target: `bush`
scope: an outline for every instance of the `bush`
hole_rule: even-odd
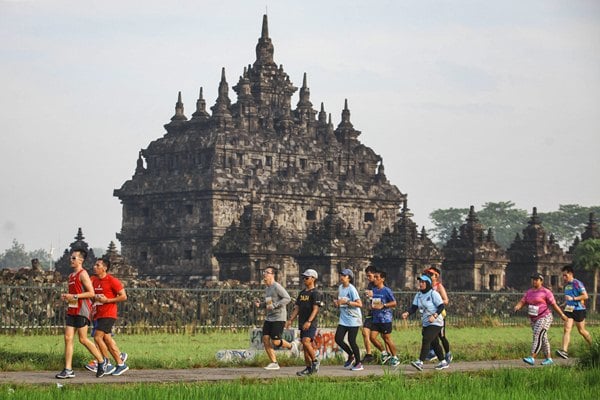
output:
[[[582,355],[579,360],[579,366],[585,368],[600,368],[600,340],[596,339],[593,342]]]

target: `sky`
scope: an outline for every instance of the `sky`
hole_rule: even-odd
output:
[[[431,227],[429,215],[434,209],[475,207],[477,211],[486,202],[513,201],[518,208],[543,212],[556,211],[560,204],[599,205],[600,93],[600,2],[594,0],[412,1],[295,0],[193,1],[0,0],[0,218],[0,253],[16,240],[29,251],[54,248],[55,258],[72,242],[79,226],[91,247],[107,249],[121,227],[121,203],[112,193],[134,174],[138,152],[166,133],[163,127],[173,115],[178,91],[182,92],[186,115],[190,118],[201,86],[209,108],[215,102],[222,66],[231,88],[237,82],[245,66],[254,62],[263,14],[268,13],[270,34],[275,48],[275,62],[282,65],[294,84],[299,87],[306,71],[313,105],[318,109],[322,101],[337,127],[346,98],[354,127],[362,133],[358,139],[382,156],[387,178],[405,194],[417,225]]]

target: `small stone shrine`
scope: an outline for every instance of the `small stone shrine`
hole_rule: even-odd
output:
[[[484,228],[480,223],[472,205],[465,222],[458,231],[454,229],[451,237],[442,250],[444,258],[442,272],[443,282],[447,290],[458,291],[497,291],[505,288],[505,271],[507,267],[508,259],[506,253],[494,239],[491,227],[486,233]]]
[[[91,271],[93,270],[93,266],[96,260],[96,257],[93,250],[84,239],[81,227],[79,227],[76,236],[74,237],[75,241],[70,244],[69,248],[65,249],[62,256],[55,264],[55,271],[59,272],[63,276],[68,276],[72,271],[70,260],[70,255],[73,250],[83,250],[87,252],[87,257],[83,265],[86,270]]]
[[[571,263],[571,256],[563,251],[552,234],[548,237],[542,225],[542,221],[537,214],[537,208],[534,206],[532,215],[526,228],[522,231],[523,237],[517,234],[513,242],[507,251],[510,261],[506,269],[506,282],[508,287],[520,290],[525,290],[531,287],[531,275],[538,272],[544,276],[544,285],[554,291],[559,291],[562,286],[562,274],[561,270],[563,266]]]
[[[416,290],[418,285],[416,279],[426,267],[434,266],[439,268],[441,264],[441,256],[440,252],[427,234],[424,227],[419,234],[417,226],[412,220],[410,211],[405,200],[401,211],[391,231],[387,229],[373,249],[373,265],[379,270],[385,271],[387,276],[386,285],[394,289]]]

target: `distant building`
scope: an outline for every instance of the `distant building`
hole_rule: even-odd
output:
[[[570,255],[565,253],[559,245],[552,234],[548,237],[537,214],[537,209],[535,206],[527,227],[522,232],[522,237],[518,234],[507,251],[510,259],[506,270],[508,287],[521,290],[531,287],[531,275],[538,272],[544,276],[544,286],[558,292],[562,286],[561,268],[573,261]]]
[[[87,252],[87,257],[83,265],[84,268],[91,272],[96,259],[96,257],[93,250],[84,239],[82,228],[80,226],[75,237],[74,236],[75,241],[70,244],[69,248],[65,249],[62,256],[55,264],[55,271],[59,272],[63,276],[69,275],[72,271],[70,260],[71,252],[75,250],[83,250]]]
[[[486,233],[484,228],[480,223],[472,205],[465,222],[458,231],[454,230],[451,237],[442,250],[444,259],[442,266],[443,272],[443,281],[446,288],[453,291],[497,291],[505,288],[505,277],[508,260],[505,250],[494,240],[491,228]]]
[[[392,288],[410,290],[416,290],[418,285],[416,278],[428,267],[440,267],[442,259],[440,251],[428,236],[424,228],[419,232],[416,224],[411,219],[411,213],[405,200],[403,207],[391,231],[387,229],[373,249],[373,264],[379,270],[386,271],[386,285]]]
[[[406,196],[385,177],[382,158],[358,139],[361,133],[351,124],[348,102],[344,103],[340,123],[335,127],[322,102],[319,111],[313,108],[305,73],[296,106],[292,108],[292,97],[297,90],[281,66],[273,61],[274,48],[268,33],[268,21],[264,15],[261,35],[256,46],[256,61],[246,67],[233,89],[238,94],[235,103],[229,99],[229,85],[223,68],[217,98],[209,114],[201,87],[192,118],[186,118],[180,92],[171,122],[165,125],[166,134],[140,151],[134,176],[113,192],[123,205],[121,230],[117,236],[122,246],[122,255],[139,268],[140,275],[158,276],[171,280],[235,278],[244,281],[260,280],[260,271],[270,263],[278,266],[286,281],[296,281],[300,269],[311,267],[318,270],[327,284],[337,282],[337,271],[345,267],[362,268],[368,263],[373,248],[383,233],[393,229],[397,212]]]

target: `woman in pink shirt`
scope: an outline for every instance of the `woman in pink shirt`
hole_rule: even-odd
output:
[[[524,295],[520,301],[515,305],[514,310],[517,311],[526,305],[533,332],[533,338],[531,356],[523,358],[524,362],[531,365],[535,365],[535,357],[542,349],[546,357],[541,364],[544,365],[552,365],[553,363],[551,356],[550,344],[548,339],[547,332],[552,323],[553,318],[550,306],[561,316],[561,319],[566,320],[566,316],[557,304],[551,291],[543,286],[543,275],[536,273],[531,276],[532,286]]]

